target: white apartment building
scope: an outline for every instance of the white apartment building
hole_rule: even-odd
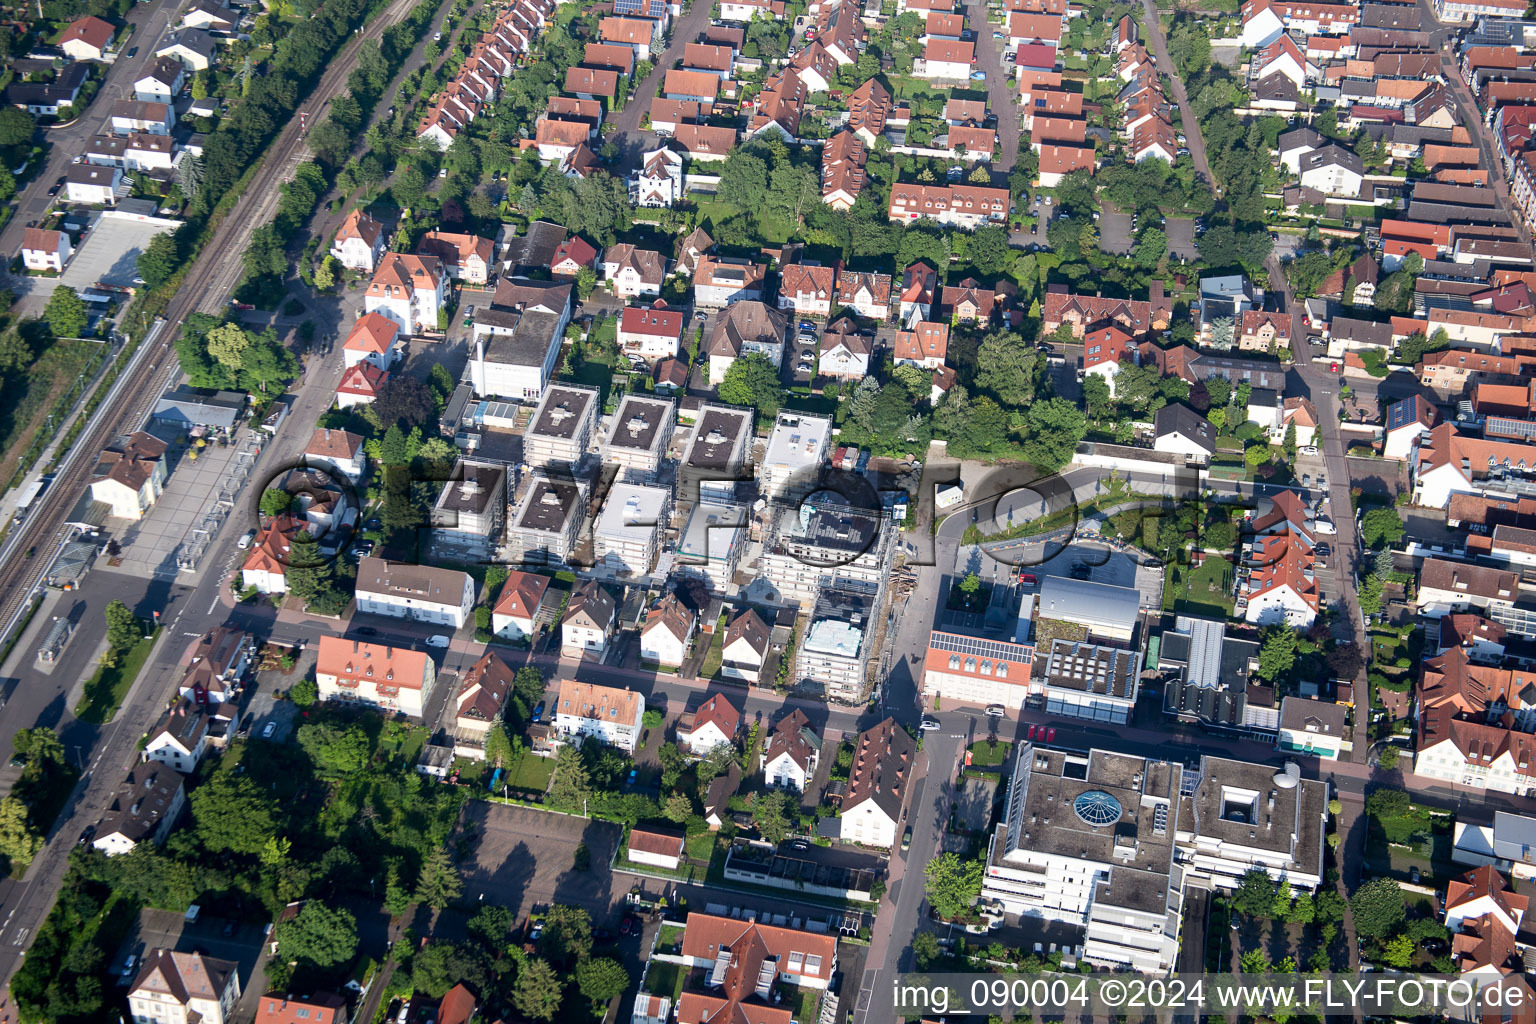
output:
[[[357,574],[356,597],[358,612],[444,625],[459,629],[468,622],[474,605],[475,587],[473,578],[464,572],[411,563],[390,562],[368,555],[360,561]]]
[[[986,639],[941,631],[932,631],[925,658],[923,692],[925,697],[938,700],[945,707],[957,703],[980,706],[999,705],[1012,710],[1021,709],[1031,694],[1030,679],[1036,652],[1033,645]]]
[[[654,567],[660,532],[665,525],[671,503],[671,492],[665,488],[616,482],[610,489],[607,500],[594,525],[593,534],[595,568],[617,576],[640,577],[648,575]]]
[[[382,256],[364,296],[364,311],[378,313],[393,321],[405,337],[439,332],[439,317],[446,304],[448,275],[436,257],[388,252]]]
[[[797,650],[794,677],[802,687],[816,690],[830,700],[851,703],[863,701],[867,690],[866,673],[873,644],[873,617],[877,608],[876,594],[866,590],[828,588],[821,591],[816,600],[805,636]]]
[[[781,411],[770,435],[760,474],[768,499],[791,500],[803,497],[815,488],[817,470],[825,464],[833,427],[831,419],[804,415],[796,412]]]
[[[723,504],[711,501],[702,501],[693,508],[678,544],[676,570],[680,574],[702,577],[712,592],[726,593],[732,589],[735,572],[746,547],[748,512],[743,506]]]
[[[601,394],[595,389],[560,384],[546,390],[525,430],[523,448],[523,464],[529,467],[546,467],[557,464],[573,466],[585,455],[595,433]]]
[[[433,543],[445,549],[470,556],[487,557],[501,541],[507,508],[506,470],[495,462],[461,459],[456,464],[431,513],[431,536]]]
[[[631,753],[636,749],[642,729],[644,702],[642,696],[634,691],[569,680],[561,683],[553,720],[556,731],[561,736],[579,743],[589,738]]]
[[[316,678],[321,699],[357,702],[421,719],[436,680],[434,662],[423,652],[368,643],[327,635],[320,638],[317,657]]]
[[[511,519],[507,531],[508,548],[525,563],[562,564],[566,562],[575,546],[586,508],[586,491],[584,483],[575,479],[553,477],[536,470],[532,474],[524,495]]]
[[[631,393],[624,397],[608,425],[601,450],[602,462],[618,466],[622,480],[634,483],[647,483],[653,480],[673,433],[676,420],[676,404],[670,400]]]
[[[879,592],[888,580],[892,531],[886,528],[885,517],[880,510],[867,510],[836,503],[835,496],[824,502],[803,504],[796,506],[774,503],[766,511],[767,524],[759,564],[761,573],[779,592],[781,599],[805,606],[814,600],[821,589],[828,586],[854,586]]]

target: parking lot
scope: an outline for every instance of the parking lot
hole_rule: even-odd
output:
[[[585,907],[600,925],[609,922],[624,893],[615,893],[610,865],[620,841],[621,827],[612,823],[524,807],[476,801],[465,812],[466,826],[475,838],[471,859],[464,867],[465,899],[488,899],[507,907],[519,918],[529,914],[535,904],[549,904],[559,892],[559,903]],[[588,872],[577,872],[573,866],[577,847],[585,842],[592,864]]]
[[[1053,198],[1049,196],[1037,196],[1038,205],[1031,205],[1028,209],[1036,218],[1034,226],[1028,229],[1012,232],[1010,236],[1011,244],[1026,248],[1032,245],[1045,249],[1049,247],[1047,230],[1054,208]]]
[[[142,911],[108,967],[120,990],[132,984],[146,953],[159,947],[181,952],[198,952],[237,963],[242,992],[234,1015],[236,1019],[252,1019],[265,989],[262,950],[266,927],[264,923],[249,923],[203,915],[196,922],[188,923],[183,914],[170,911],[147,909]],[[124,973],[124,966],[129,956],[134,958],[134,967]]]
[[[138,277],[137,258],[157,235],[175,230],[179,222],[161,218],[147,217],[108,210],[103,212],[94,225],[87,230],[71,260],[59,278],[28,278],[27,304],[40,310],[57,287],[63,284],[81,292],[100,285],[122,288],[133,288]]]
[[[1099,224],[1101,249],[1107,252],[1122,255],[1130,252],[1134,243],[1130,214],[1124,213],[1111,206],[1106,206],[1102,209]]]
[[[1193,260],[1197,257],[1195,239],[1195,220],[1191,218],[1168,218],[1164,230],[1167,235],[1170,255],[1176,259]]]

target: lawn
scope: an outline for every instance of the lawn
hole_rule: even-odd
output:
[[[531,792],[543,793],[547,791],[554,768],[554,758],[540,757],[524,753],[505,774],[503,781],[510,788]]]
[[[709,649],[704,658],[700,672],[700,678],[711,679],[719,672],[723,659],[723,639],[726,616],[722,614],[713,633]]]
[[[55,341],[36,361],[25,375],[10,375],[0,395],[0,483],[10,479],[21,465],[23,453],[35,447],[34,456],[55,434],[46,430],[49,412],[63,413],[60,404],[72,399],[75,388],[81,377],[94,371],[104,353],[104,346],[90,342]]]
[[[689,859],[705,865],[711,860],[716,843],[716,833],[708,831],[704,831],[687,838],[685,842],[686,855]]]
[[[1000,766],[1005,763],[1011,749],[1011,743],[1003,741],[982,740],[972,744],[968,749],[971,756],[971,766],[976,767],[989,767]]]
[[[1164,609],[1180,613],[1220,618],[1230,617],[1233,613],[1234,603],[1232,592],[1234,569],[1231,563],[1214,555],[1209,557],[1198,567],[1192,569],[1177,565],[1169,567],[1167,585],[1164,591]]]
[[[105,724],[111,720],[153,649],[158,630],[141,640],[119,657],[117,664],[112,667],[101,666],[85,683],[81,702],[75,709],[76,718],[94,724]]]
[[[653,960],[648,961],[644,989],[651,994],[671,998],[674,1007],[680,995],[687,975],[687,969],[682,965]]]
[[[409,765],[415,765],[428,738],[428,730],[420,727],[410,727],[392,722],[386,724],[377,749],[377,756],[382,760],[399,759]]]

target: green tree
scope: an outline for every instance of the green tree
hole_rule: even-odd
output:
[[[506,947],[516,920],[511,911],[505,907],[494,904],[481,904],[466,926],[470,934],[478,939],[493,953],[499,953]]]
[[[778,372],[766,356],[760,353],[750,353],[734,359],[718,389],[720,399],[730,404],[751,407],[763,418],[770,418],[776,415],[783,399],[783,391]]]
[[[306,530],[297,531],[291,540],[288,555],[288,564],[285,569],[285,581],[288,592],[303,601],[308,606],[322,606],[335,587],[335,563],[320,553],[319,540]]]
[[[1404,897],[1400,885],[1389,877],[1377,877],[1363,883],[1350,897],[1349,904],[1357,933],[1368,939],[1384,940],[1394,932],[1405,917]]]
[[[1239,886],[1233,895],[1233,906],[1239,912],[1249,917],[1266,918],[1271,915],[1275,905],[1277,887],[1265,870],[1254,868],[1244,873],[1240,880]]]
[[[293,504],[293,496],[285,490],[278,488],[267,488],[263,492],[259,502],[259,510],[263,516],[274,517],[288,513]]]
[[[82,336],[89,322],[89,316],[86,305],[74,288],[67,286],[60,286],[55,289],[46,306],[43,317],[53,335],[62,338],[76,338]]]
[[[772,792],[758,795],[753,802],[753,824],[764,839],[776,845],[782,843],[789,834],[791,827],[788,812],[788,797],[783,792]]]
[[[115,665],[117,657],[135,645],[143,635],[140,625],[130,609],[121,600],[113,600],[104,610],[107,631],[106,640],[108,649],[103,661],[109,656],[113,659],[107,664]]]
[[[156,235],[151,241],[148,247],[139,254],[136,264],[139,275],[150,289],[157,288],[169,281],[176,271],[180,262],[180,256],[175,234],[168,232]]]
[[[257,856],[277,832],[278,809],[271,797],[253,782],[250,776],[221,770],[193,790],[190,798],[195,834],[203,847],[214,854],[227,852]]]
[[[580,811],[593,793],[587,770],[579,750],[570,745],[562,745],[557,755],[549,790],[549,803],[553,808],[570,811]]]
[[[1054,472],[1072,460],[1077,446],[1086,432],[1086,419],[1076,405],[1064,398],[1052,398],[1045,401],[1037,401],[1029,406],[1026,416],[1028,435],[1023,445],[1023,454],[1032,465],[1046,472]]]
[[[1297,633],[1286,624],[1280,624],[1265,628],[1259,656],[1259,673],[1265,680],[1274,681],[1291,671],[1296,661],[1297,645]]]
[[[932,908],[939,917],[946,919],[957,917],[973,904],[981,892],[983,877],[982,864],[977,860],[963,860],[954,853],[945,853],[929,862],[925,869],[925,892]]]
[[[1287,462],[1294,464],[1297,452],[1297,427],[1294,420],[1287,425],[1282,444],[1283,451]]]
[[[333,287],[337,278],[337,262],[333,256],[327,254],[315,268],[313,278],[316,289],[326,291]]]
[[[944,958],[944,953],[936,935],[927,931],[919,931],[913,936],[912,945],[917,968],[924,972]]]
[[[1365,808],[1368,815],[1382,822],[1407,816],[1412,810],[1411,798],[1405,790],[1388,787],[1373,790],[1366,799]]]
[[[1393,771],[1397,769],[1400,753],[1400,749],[1395,745],[1387,743],[1378,754],[1378,764],[1383,771]]]
[[[554,964],[568,968],[590,955],[593,943],[591,919],[588,911],[583,908],[559,904],[555,904],[546,912],[543,933],[540,939],[540,952]]]
[[[325,968],[348,962],[356,955],[358,940],[356,919],[353,913],[345,909],[332,907],[319,900],[308,900],[292,919],[278,926],[276,939],[280,955],[286,960],[318,968]]]
[[[234,371],[240,371],[243,367],[246,353],[251,344],[250,335],[237,324],[224,323],[210,329],[205,335],[205,342],[208,353],[222,365]]]
[[[969,595],[973,595],[977,593],[980,587],[980,577],[974,571],[966,575],[959,585],[959,588],[962,593]]]
[[[297,731],[297,743],[324,773],[338,776],[354,773],[365,767],[372,753],[371,744],[367,733],[359,724],[339,724],[324,721],[302,724]]]
[[[17,797],[13,795],[0,800],[0,855],[6,856],[17,866],[31,861],[43,844],[43,836],[30,824],[27,806]]]
[[[437,910],[442,910],[454,902],[462,892],[463,883],[459,871],[453,864],[445,847],[436,845],[425,861],[418,879],[415,899]]]
[[[1168,240],[1165,232],[1159,228],[1145,228],[1131,251],[1132,260],[1138,266],[1148,270],[1154,269],[1168,252]]]
[[[1405,935],[1398,935],[1388,940],[1383,946],[1381,958],[1389,966],[1401,969],[1407,969],[1411,964],[1415,948],[1413,940]]]
[[[977,349],[976,386],[992,393],[1003,407],[1023,408],[1034,400],[1041,366],[1041,359],[1035,349],[1020,336],[1009,332],[998,331],[989,333]]]
[[[1396,509],[1391,507],[1378,507],[1367,511],[1361,518],[1361,534],[1367,545],[1374,548],[1394,545],[1401,541],[1405,535],[1405,524]]]
[[[512,1001],[520,1013],[535,1020],[551,1021],[558,1010],[562,999],[562,986],[554,970],[547,961],[537,958],[531,958],[523,961],[519,969]]]
[[[318,687],[314,680],[305,678],[300,680],[292,685],[289,690],[289,698],[295,706],[303,709],[313,706],[318,700]]]
[[[617,961],[606,958],[590,958],[581,962],[576,969],[576,979],[579,992],[593,1003],[594,1012],[600,1012],[624,991],[630,980],[628,972]]]

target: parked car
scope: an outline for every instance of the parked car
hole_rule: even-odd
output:
[[[908,825],[903,834],[900,847],[903,852],[909,851],[913,833],[912,825]]]
[[[969,77],[971,81],[986,81],[986,76],[985,72],[979,71],[973,71]]]
[[[941,727],[941,723],[936,719],[925,715],[920,722],[919,730],[924,732],[937,730]]]
[[[129,49],[125,54],[125,58],[130,59],[136,56],[140,48],[136,46]]]
[[[1051,727],[1046,730],[1045,742],[1054,742],[1056,731],[1054,727]]]
[[[270,739],[274,732],[275,732],[276,722],[268,722],[262,732],[262,739]]]
[[[1037,585],[1039,581],[1037,575],[1030,573],[1021,573],[1019,579],[1019,583],[1026,585]]]
[[[816,329],[816,324],[812,322],[804,320],[800,320],[798,326],[801,331],[814,333]]]
[[[240,550],[244,550],[248,549],[253,541],[256,530],[249,530],[237,541],[237,546]]]
[[[128,955],[121,972],[121,976],[126,979],[131,977],[134,969],[138,961],[137,955]]]
[[[426,645],[435,648],[447,648],[450,644],[450,637],[446,635],[438,634],[427,637],[425,641]]]
[[[1006,716],[1006,709],[1000,704],[991,704],[985,710],[985,715],[994,718],[1002,718]]]
[[[541,701],[533,710],[531,717],[532,723],[539,723],[542,719],[546,707],[545,702]]]

